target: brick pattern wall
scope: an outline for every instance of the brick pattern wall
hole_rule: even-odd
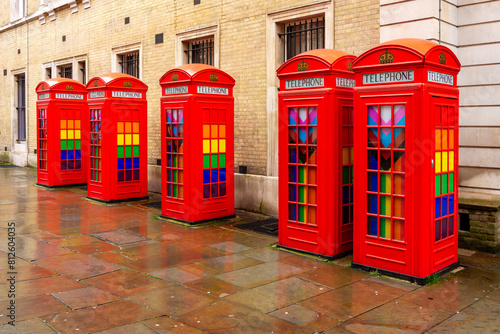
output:
[[[469,219],[469,231],[459,230],[459,246],[462,248],[472,249],[485,252],[497,253],[500,252],[500,204],[492,205],[489,203],[483,205],[473,204],[469,204],[470,200],[465,200],[461,199],[459,203],[459,213],[462,219]]]

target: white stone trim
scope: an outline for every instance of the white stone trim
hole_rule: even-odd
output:
[[[143,59],[142,42],[136,42],[134,43],[128,44],[112,48],[111,53],[111,72],[121,72],[119,61],[120,61],[119,56],[129,53],[139,51],[139,79],[143,80],[142,79],[143,73]]]

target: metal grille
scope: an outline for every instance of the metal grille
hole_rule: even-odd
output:
[[[214,66],[214,41],[212,37],[208,39],[195,41],[188,43],[188,49],[184,51],[188,56],[188,64],[195,63],[200,63],[209,65]]]
[[[72,79],[72,65],[63,65],[65,66],[60,66],[60,70],[59,74],[61,78],[67,78]]]
[[[82,73],[82,82],[85,86],[86,82],[86,62],[81,62],[80,70]]]
[[[137,78],[139,78],[139,52],[132,52],[134,53],[123,54],[121,57],[121,61],[118,63],[120,64],[122,69],[122,73],[128,74],[133,76]]]
[[[17,111],[18,131],[18,141],[26,141],[26,121],[25,100],[26,96],[25,79],[25,75],[24,74],[16,76],[17,88],[17,108],[16,106]]]
[[[283,61],[286,61],[295,56],[303,52],[316,49],[324,48],[325,42],[325,22],[324,17],[307,20],[304,20],[296,22],[283,24],[283,33],[278,34],[279,38],[283,38]]]

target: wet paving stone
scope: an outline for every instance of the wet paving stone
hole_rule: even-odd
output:
[[[195,264],[189,264],[187,265],[182,265],[178,267],[172,267],[150,273],[151,276],[157,277],[173,283],[184,283],[197,280],[201,278],[215,275],[219,273],[218,271]]]
[[[212,296],[217,296],[220,298],[222,298],[235,293],[242,290],[242,288],[214,277],[206,278],[183,284],[186,286],[204,293],[206,293]]]
[[[63,333],[89,333],[108,329],[160,316],[157,312],[153,311],[128,301],[118,301],[118,302],[62,313],[55,316],[48,324],[57,331]]]
[[[184,323],[171,318],[166,316],[165,316],[149,320],[142,322],[150,328],[154,329],[156,334],[157,332],[161,333],[184,334],[197,334],[208,333],[197,329]]]
[[[151,329],[144,324],[140,322],[135,322],[137,323],[130,324],[109,329],[101,331],[94,333],[105,334],[157,334],[158,332]]]
[[[125,298],[148,291],[164,287],[170,283],[142,274],[124,269],[106,274],[97,276],[83,281],[84,283],[98,288],[120,297]]]
[[[208,267],[212,268],[221,272],[229,272],[257,265],[263,263],[263,262],[238,254],[229,255],[218,257],[204,261],[200,262],[200,264]]]
[[[113,231],[101,232],[93,234],[95,237],[105,241],[111,242],[112,244],[119,245],[134,243],[140,242],[148,240],[147,238],[122,230],[115,230]]]
[[[73,309],[77,309],[86,307],[108,303],[120,300],[120,298],[116,296],[110,294],[94,287],[89,286],[77,289],[69,290],[61,292],[52,293],[52,296],[56,298]]]
[[[16,236],[16,256],[21,258],[27,261],[35,261],[41,259],[69,253],[69,250],[30,238],[21,236]],[[2,238],[0,242],[0,250],[7,252],[7,238]]]
[[[64,304],[49,295],[41,295],[39,296],[17,299],[16,302],[16,318],[15,320],[20,322],[24,320],[62,312],[69,310]],[[10,320],[7,316],[7,308],[10,304],[10,301],[4,301],[0,303],[0,308],[2,316],[0,318],[0,324],[7,324]]]
[[[96,242],[98,243],[94,243],[82,245],[67,247],[70,250],[85,254],[92,254],[106,252],[118,249],[117,247],[108,243],[104,242]]]
[[[322,266],[317,269],[298,275],[299,277],[333,288],[338,288],[352,283],[369,277],[371,276],[367,273],[366,273],[348,268],[335,265],[328,266]]]
[[[249,333],[247,334],[264,333],[295,334],[311,334],[311,329],[303,328],[293,323],[276,318],[226,301],[220,301],[220,302],[184,315],[178,318],[178,320],[210,333],[218,334]]]
[[[8,324],[0,325],[0,333],[17,334],[54,334],[55,332],[40,319],[36,318],[16,322],[16,325],[14,326]]]
[[[186,249],[178,252],[166,253],[163,255],[151,256],[147,258],[147,261],[140,259],[132,261],[120,263],[120,265],[128,268],[134,270],[142,272],[147,273],[155,272],[166,268],[183,264],[187,264],[195,262],[201,262],[211,258],[210,255],[201,253],[190,249]],[[164,255],[168,253],[168,256]]]
[[[17,282],[47,277],[57,275],[57,273],[46,269],[36,265],[28,264],[28,265],[16,268],[15,270],[16,274],[16,280]],[[7,284],[7,280],[11,275],[12,270],[8,269],[3,269],[5,270],[0,270],[0,284]]]
[[[24,281],[16,282],[16,298],[23,298],[46,294],[49,293],[62,291],[79,288],[84,286],[84,284],[63,276],[52,276],[48,277]],[[4,301],[9,299],[8,294],[6,293],[4,294],[0,294],[0,301]]]
[[[228,241],[224,242],[215,244],[211,244],[209,245],[210,247],[219,249],[232,253],[236,253],[245,251],[252,250],[252,248],[241,244],[236,242]]]
[[[138,304],[166,315],[168,315],[176,318],[182,315],[209,305],[217,301],[218,299],[206,295],[178,285],[170,285],[166,287],[131,297],[129,300]]]
[[[74,279],[83,279],[99,275],[118,270],[120,269],[120,267],[82,254],[74,253],[70,253],[37,261],[37,264],[43,267],[54,271]]]
[[[300,278],[291,277],[247,290],[239,292],[224,299],[249,307],[262,312],[267,313],[313,297],[331,291],[329,288],[299,279]]]
[[[91,256],[100,260],[106,261],[106,262],[118,264],[122,262],[130,261],[131,259],[111,251],[112,252],[107,252],[91,254]]]
[[[291,322],[298,325],[307,327],[313,330],[322,331],[332,327],[336,326],[341,323],[337,320],[315,311],[310,310],[299,305],[292,305],[287,307],[280,309],[270,313],[269,314],[277,318]]]
[[[65,247],[75,246],[89,244],[93,243],[100,242],[100,240],[88,235],[80,235],[76,236],[62,237],[62,238],[55,235],[53,235],[52,239],[47,240],[48,243],[58,246]]]
[[[292,256],[291,254],[268,247],[264,247],[264,248],[253,249],[253,250],[242,252],[240,254],[254,259],[259,261],[266,262],[277,261],[277,260]]]

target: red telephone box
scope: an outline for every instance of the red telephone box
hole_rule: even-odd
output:
[[[207,220],[234,216],[234,100],[233,95],[234,79],[226,73],[212,66],[201,64],[189,64],[180,66],[165,73],[159,81],[162,88],[161,109],[161,117],[162,153],[161,157],[162,173],[162,216],[172,218],[190,223],[198,223]]]
[[[459,94],[456,77],[461,65],[456,56],[446,47],[430,41],[415,39],[401,39],[384,43],[371,49],[356,59],[353,66],[356,77],[355,102],[355,165],[354,169],[355,187],[355,229],[353,266],[378,269],[424,284],[425,278],[434,273],[451,268],[458,263],[458,100]]]
[[[37,107],[37,184],[50,187],[73,185],[81,185],[86,183],[86,156],[88,156],[88,117],[87,92],[84,85],[74,80],[63,78],[55,78],[40,82],[36,89],[38,97]]]
[[[138,200],[148,198],[147,143],[147,105],[146,94],[148,87],[142,81],[130,75],[119,73],[109,73],[91,79],[87,85],[89,96],[90,132],[90,163],[88,183],[88,197],[103,202],[115,202],[127,200]]]
[[[278,69],[277,74],[280,80],[279,107],[279,246],[311,253],[330,258],[336,257],[352,250],[353,208],[353,101],[354,76],[351,67],[354,56],[338,50],[320,49],[303,53],[289,60]]]

